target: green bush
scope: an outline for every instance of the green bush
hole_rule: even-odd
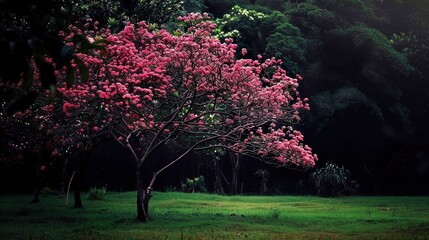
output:
[[[98,187],[93,187],[89,189],[88,199],[93,200],[103,200],[105,198],[106,192],[106,187],[96,188]]]
[[[192,179],[186,178],[185,182],[183,183],[182,183],[181,187],[183,192],[193,192],[191,193],[198,192],[207,192],[207,190],[205,184],[205,178],[202,176]]]
[[[359,186],[355,181],[351,180],[351,175],[349,171],[342,166],[340,167],[332,163],[327,163],[324,167],[313,172],[310,177],[310,181],[316,190],[318,195],[318,196],[329,197],[347,194],[355,194],[357,191]]]

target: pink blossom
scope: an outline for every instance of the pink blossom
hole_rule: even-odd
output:
[[[276,159],[277,160],[281,163],[284,163],[286,161],[284,157],[282,156],[277,156]]]
[[[153,139],[147,136],[173,137],[179,135],[179,139],[194,141],[216,135],[215,142],[235,151],[256,157],[279,166],[314,166],[318,156],[312,153],[312,149],[304,144],[304,137],[300,131],[294,131],[292,126],[301,120],[301,113],[310,109],[307,98],[301,97],[298,88],[301,75],[291,79],[282,67],[281,59],[263,57],[258,54],[256,59],[246,59],[247,49],[239,49],[231,38],[222,42],[212,36],[216,24],[206,21],[209,16],[195,13],[178,18],[184,30],[173,34],[162,28],[153,31],[148,23],[142,22],[135,25],[128,23],[122,31],[116,34],[104,29],[93,31],[84,30],[90,42],[101,37],[110,42],[106,46],[108,56],[101,56],[100,51],[76,54],[88,67],[90,77],[88,83],[67,88],[65,69],[59,69],[56,73],[58,80],[58,90],[64,100],[62,116],[66,117],[70,128],[64,136],[77,136],[77,141],[85,142],[90,135],[102,129],[110,129],[120,141],[130,134],[141,137],[142,145]],[[67,40],[80,31],[77,27],[70,26],[72,34],[63,37]],[[81,82],[78,66],[75,64],[77,82]],[[168,131],[176,131],[176,135],[169,136]],[[51,108],[44,108],[48,117]],[[237,60],[236,55],[240,52],[243,57]],[[190,139],[185,136],[190,133],[194,134]],[[50,126],[47,120],[44,126]]]

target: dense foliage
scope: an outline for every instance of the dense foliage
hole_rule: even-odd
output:
[[[411,191],[408,186],[412,181],[422,182],[429,169],[427,164],[428,128],[423,123],[428,120],[428,107],[422,103],[429,101],[427,93],[429,86],[426,79],[429,64],[427,43],[428,39],[427,31],[429,20],[425,14],[428,8],[427,3],[420,1],[389,1],[355,0],[340,1],[322,0],[304,0],[300,1],[258,1],[234,7],[219,20],[220,36],[233,36],[239,44],[248,48],[250,54],[263,52],[283,59],[284,66],[289,72],[301,74],[307,81],[303,82],[301,91],[310,97],[312,108],[303,130],[309,141],[316,146],[316,151],[321,154],[321,159],[331,159],[361,174],[357,177],[364,191],[368,193],[372,192]],[[408,179],[407,175],[411,175],[410,180],[393,183],[387,179],[393,176],[399,176],[403,179]]]

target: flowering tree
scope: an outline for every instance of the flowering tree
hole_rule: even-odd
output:
[[[137,206],[138,220],[148,221],[148,205],[153,185],[159,174],[192,151],[217,147],[228,148],[236,153],[256,157],[280,166],[313,166],[317,156],[312,154],[311,148],[303,144],[303,136],[299,131],[293,130],[292,125],[300,121],[299,112],[309,109],[306,99],[301,100],[297,89],[299,79],[288,77],[285,71],[280,67],[281,61],[274,59],[261,60],[235,59],[236,45],[228,38],[224,44],[211,35],[216,25],[207,20],[208,15],[191,14],[179,18],[179,29],[172,33],[164,29],[156,29],[142,21],[139,25],[128,24],[119,34],[113,34],[104,29],[88,32],[90,41],[98,41],[102,38],[107,40],[107,56],[100,50],[96,50],[91,54],[79,54],[80,59],[89,67],[88,82],[80,82],[72,88],[67,87],[67,72],[58,71],[59,85],[58,90],[63,101],[62,105],[66,126],[57,127],[57,131],[62,133],[58,139],[64,141],[71,138],[70,145],[81,146],[97,135],[111,136],[132,153],[136,161]],[[145,162],[152,153],[160,146],[171,142],[186,148],[184,153],[154,173],[148,185],[144,187],[141,173]],[[71,39],[74,33],[81,33],[80,29],[71,26],[71,34],[64,39]],[[79,80],[79,69],[77,69],[74,77]]]
[[[19,164],[23,165],[25,161],[34,165],[35,174],[34,183],[35,185],[32,202],[39,202],[39,196],[40,192],[47,182],[46,175],[53,170],[59,164],[63,164],[63,168],[61,184],[61,193],[64,193],[66,178],[66,167],[72,165],[69,161],[70,157],[78,150],[82,150],[83,144],[75,144],[80,139],[73,135],[71,129],[59,127],[66,126],[66,119],[62,111],[62,105],[60,99],[56,102],[52,104],[47,104],[50,98],[48,93],[40,84],[38,89],[31,88],[33,92],[40,91],[39,97],[35,96],[34,102],[29,104],[30,108],[23,111],[19,111],[14,113],[9,112],[10,106],[14,105],[14,99],[7,96],[1,100],[0,122],[1,138],[0,165],[7,165]],[[75,207],[82,207],[79,195],[75,202]],[[21,90],[16,87],[8,90],[17,92]],[[77,163],[77,158],[74,158],[73,166]],[[39,71],[35,74],[39,77]],[[74,184],[73,187],[78,186],[78,184]],[[25,157],[31,154],[30,157]],[[75,180],[78,174],[76,174]],[[46,94],[46,96],[41,95]]]

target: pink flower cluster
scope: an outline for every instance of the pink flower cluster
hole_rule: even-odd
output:
[[[299,121],[301,111],[309,110],[308,99],[301,100],[297,89],[299,80],[288,76],[281,66],[281,61],[273,58],[264,60],[243,59],[237,60],[235,57],[237,46],[229,39],[222,43],[212,35],[215,24],[209,21],[208,15],[191,14],[179,18],[184,29],[178,30],[173,34],[164,29],[152,29],[145,21],[135,25],[129,24],[116,35],[105,29],[97,29],[85,32],[91,40],[106,39],[108,56],[104,56],[101,50],[95,50],[90,54],[80,54],[79,58],[89,67],[89,81],[82,84],[78,67],[75,63],[77,84],[71,88],[67,88],[65,70],[58,72],[59,85],[58,89],[64,101],[62,109],[72,130],[83,139],[104,132],[115,135],[117,139],[126,140],[130,133],[143,132],[141,141],[145,141],[144,134],[150,134],[165,139],[170,138],[174,133],[187,134],[196,141],[212,135],[224,140],[225,146],[234,148],[238,152],[252,151],[259,157],[269,157],[282,165],[290,164],[306,166],[313,166],[317,156],[311,154],[311,148],[302,144],[303,138],[301,132],[271,127],[265,132],[263,126],[275,122],[291,125]],[[69,39],[74,35],[85,31],[70,26],[71,33],[64,38]],[[242,135],[251,132],[242,142]],[[242,48],[241,52],[244,56],[247,50]]]
[[[249,136],[247,142],[253,145],[256,143],[264,146],[257,151],[262,156],[274,155],[280,165],[291,165],[306,167],[313,167],[318,158],[317,155],[312,153],[312,149],[307,145],[303,145],[304,137],[300,131],[294,130],[290,127],[288,128],[284,127],[274,130],[274,128],[270,127],[268,133],[262,133],[261,127]]]

